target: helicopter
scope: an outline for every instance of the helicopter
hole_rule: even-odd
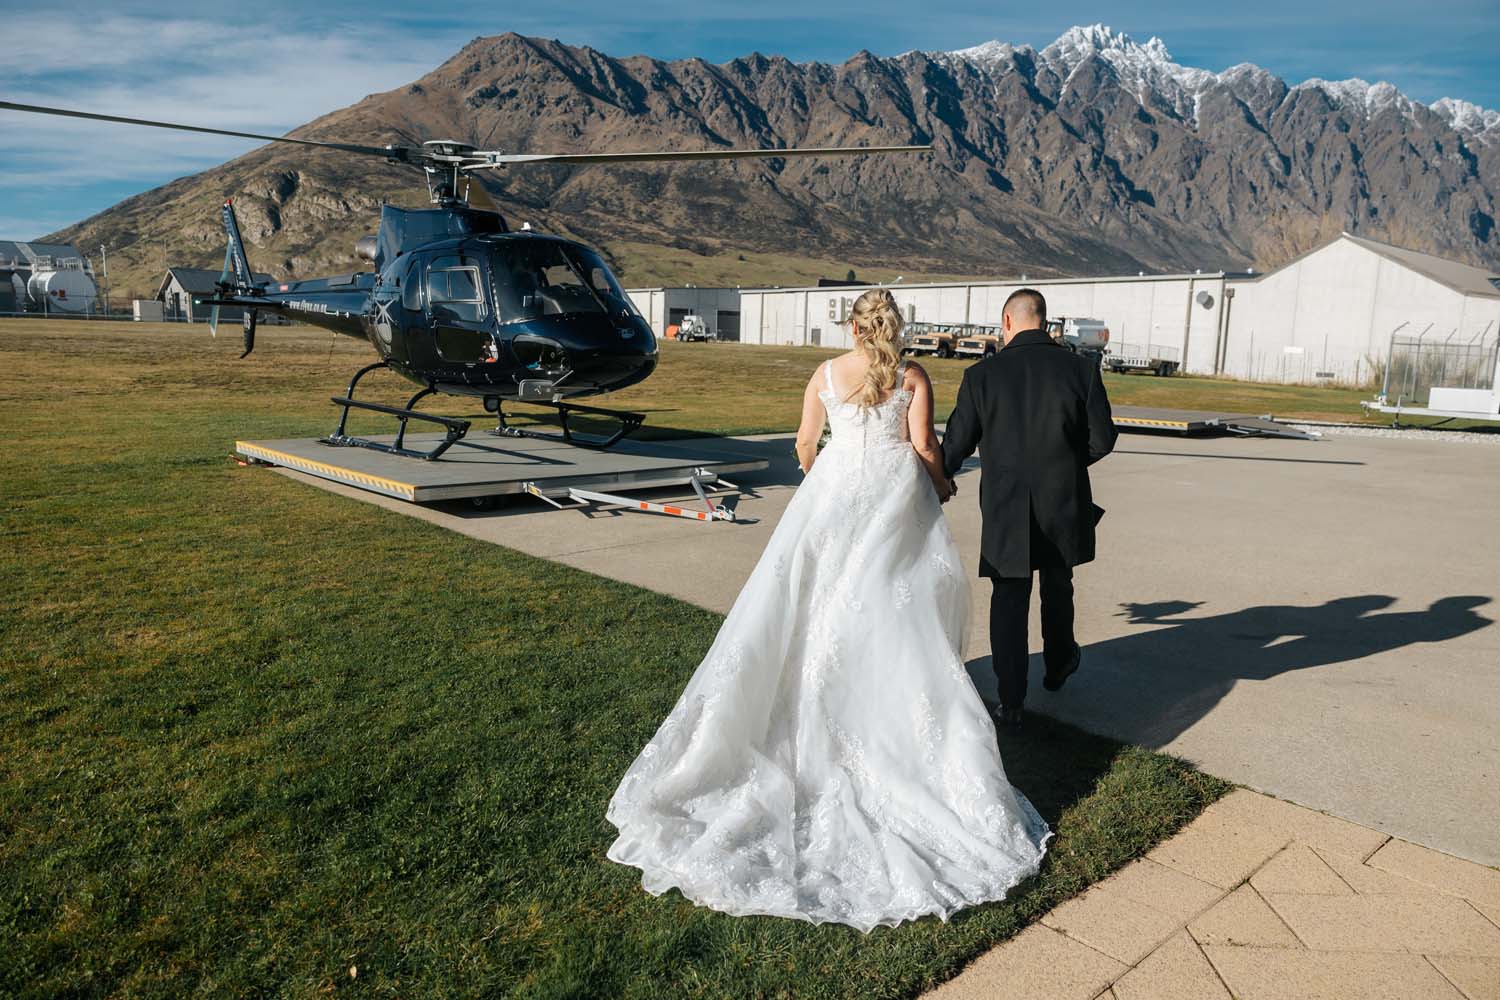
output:
[[[242,308],[244,358],[254,349],[258,317],[263,311],[368,341],[380,359],[355,372],[344,394],[331,399],[342,411],[337,428],[324,442],[434,461],[469,432],[469,420],[417,411],[417,404],[434,393],[479,398],[498,421],[492,435],[556,438],[587,448],[609,448],[644,423],[644,414],[579,404],[575,400],[623,389],[650,377],[659,361],[656,337],[599,253],[580,242],[509,225],[475,177],[480,172],[534,164],[614,164],[929,152],[931,145],[559,153],[515,153],[487,150],[449,139],[377,146],[278,136],[0,101],[0,109],[306,146],[368,156],[424,169],[431,209],[409,209],[383,204],[377,233],[359,238],[354,251],[372,270],[303,280],[260,281],[252,270],[231,198],[220,208],[226,241],[224,265],[210,305],[215,334],[220,307]],[[385,368],[421,387],[401,406],[388,406],[354,397],[361,378]],[[394,416],[400,428],[391,444],[347,433],[351,408]],[[516,427],[508,423],[503,406],[511,402],[545,407],[556,413],[560,435]],[[445,436],[430,449],[408,448],[404,438],[411,419],[440,425]],[[579,434],[568,422],[573,414],[617,423],[611,434]]]

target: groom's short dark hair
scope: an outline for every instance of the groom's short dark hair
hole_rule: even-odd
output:
[[[1017,311],[1034,316],[1039,326],[1045,326],[1047,315],[1047,310],[1045,298],[1039,291],[1031,288],[1022,288],[1010,294],[1004,305],[1002,313],[1011,312],[1013,304],[1019,307]]]

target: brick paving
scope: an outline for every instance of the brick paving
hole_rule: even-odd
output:
[[[1215,804],[1177,835],[970,964],[960,975],[926,995],[933,1000],[1500,1000],[1500,872],[1243,788]]]

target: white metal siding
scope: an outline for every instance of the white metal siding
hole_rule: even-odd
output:
[[[1321,372],[1342,383],[1368,380],[1386,353],[1392,330],[1404,322],[1415,333],[1432,324],[1433,335],[1460,341],[1500,335],[1500,298],[1461,293],[1353,240],[1340,239],[1260,279],[1228,279],[1219,274],[1028,280],[1047,297],[1050,315],[1096,318],[1110,326],[1112,344],[1164,347],[1191,373],[1210,374],[1218,370],[1235,377],[1265,381],[1317,381]],[[849,329],[839,322],[865,287],[807,289],[666,289],[660,311],[650,316],[654,328],[663,329],[670,308],[689,301],[712,326],[729,295],[738,302],[743,343],[809,345],[814,328],[823,347],[850,347]],[[923,322],[999,325],[1005,299],[1023,283],[1017,281],[888,286],[905,318]],[[1195,301],[1200,292],[1211,297],[1206,306]],[[1235,292],[1226,316],[1226,293]]]
[[[1331,373],[1337,382],[1367,382],[1386,356],[1392,332],[1405,323],[1402,333],[1418,333],[1431,326],[1429,337],[1460,342],[1486,335],[1493,337],[1500,322],[1500,299],[1466,295],[1351,240],[1340,239],[1257,281],[1233,281],[1235,291],[1224,371],[1229,375],[1259,381],[1318,381],[1318,372]]]
[[[1110,326],[1115,342],[1160,344],[1180,352],[1190,298],[1200,290],[1207,291],[1214,297],[1209,308],[1192,305],[1189,366],[1194,371],[1211,372],[1217,347],[1223,278],[1216,275],[1175,279],[1029,280],[1024,287],[1035,287],[1046,296],[1050,315],[1100,319]],[[830,315],[843,315],[865,288],[763,289],[743,293],[744,306],[746,330],[764,330],[763,341],[745,337],[746,342],[809,344],[810,329],[817,328],[822,346],[848,347],[851,343],[847,327],[837,323]],[[942,285],[887,286],[905,318],[919,322],[964,323],[999,326],[1005,300],[1023,284],[1015,282]],[[752,326],[751,312],[757,312]]]

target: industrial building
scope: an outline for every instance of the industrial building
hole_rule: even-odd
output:
[[[741,321],[740,292],[738,288],[690,287],[626,289],[626,293],[658,337],[664,337],[668,326],[679,325],[685,316],[693,314],[703,318],[708,332],[719,340],[736,341],[741,340]]]
[[[200,303],[214,297],[216,284],[223,273],[219,270],[179,267],[170,267],[159,284],[155,299],[161,303],[161,319],[167,321],[208,322],[213,307]],[[225,306],[220,313],[220,320],[227,322],[239,322],[244,310]],[[268,283],[273,280],[271,274],[257,273],[254,277],[257,282]]]
[[[1323,246],[1253,280],[1229,282],[1227,335],[1211,370],[1254,381],[1367,383],[1384,370],[1392,338],[1466,348],[1478,354],[1492,353],[1500,331],[1500,273],[1344,233]]]
[[[1109,324],[1113,346],[1125,345],[1173,360],[1186,356],[1199,364],[1193,370],[1210,370],[1222,315],[1220,305],[1229,275],[1217,273],[1062,279],[1022,278],[991,282],[887,285],[908,322],[999,326],[1005,299],[1018,288],[1031,286],[1045,293],[1052,316],[1098,318]],[[852,343],[844,321],[862,288],[745,289],[741,292],[742,338],[745,342],[845,347]]]
[[[71,245],[0,240],[0,313],[55,314],[73,316],[87,315],[95,309],[98,293],[91,262]]]
[[[1032,286],[1046,294],[1051,315],[1102,319],[1111,329],[1111,349],[1179,361],[1187,373],[1225,375],[1259,381],[1365,384],[1380,375],[1392,336],[1492,345],[1500,334],[1500,273],[1342,233],[1335,239],[1276,270],[1263,274],[1230,272],[1078,278],[1018,278],[988,282],[887,285],[909,322],[998,326],[1005,298],[1019,287]],[[739,293],[740,339],[748,343],[849,347],[851,342],[844,321],[860,289],[827,287],[743,289]]]

